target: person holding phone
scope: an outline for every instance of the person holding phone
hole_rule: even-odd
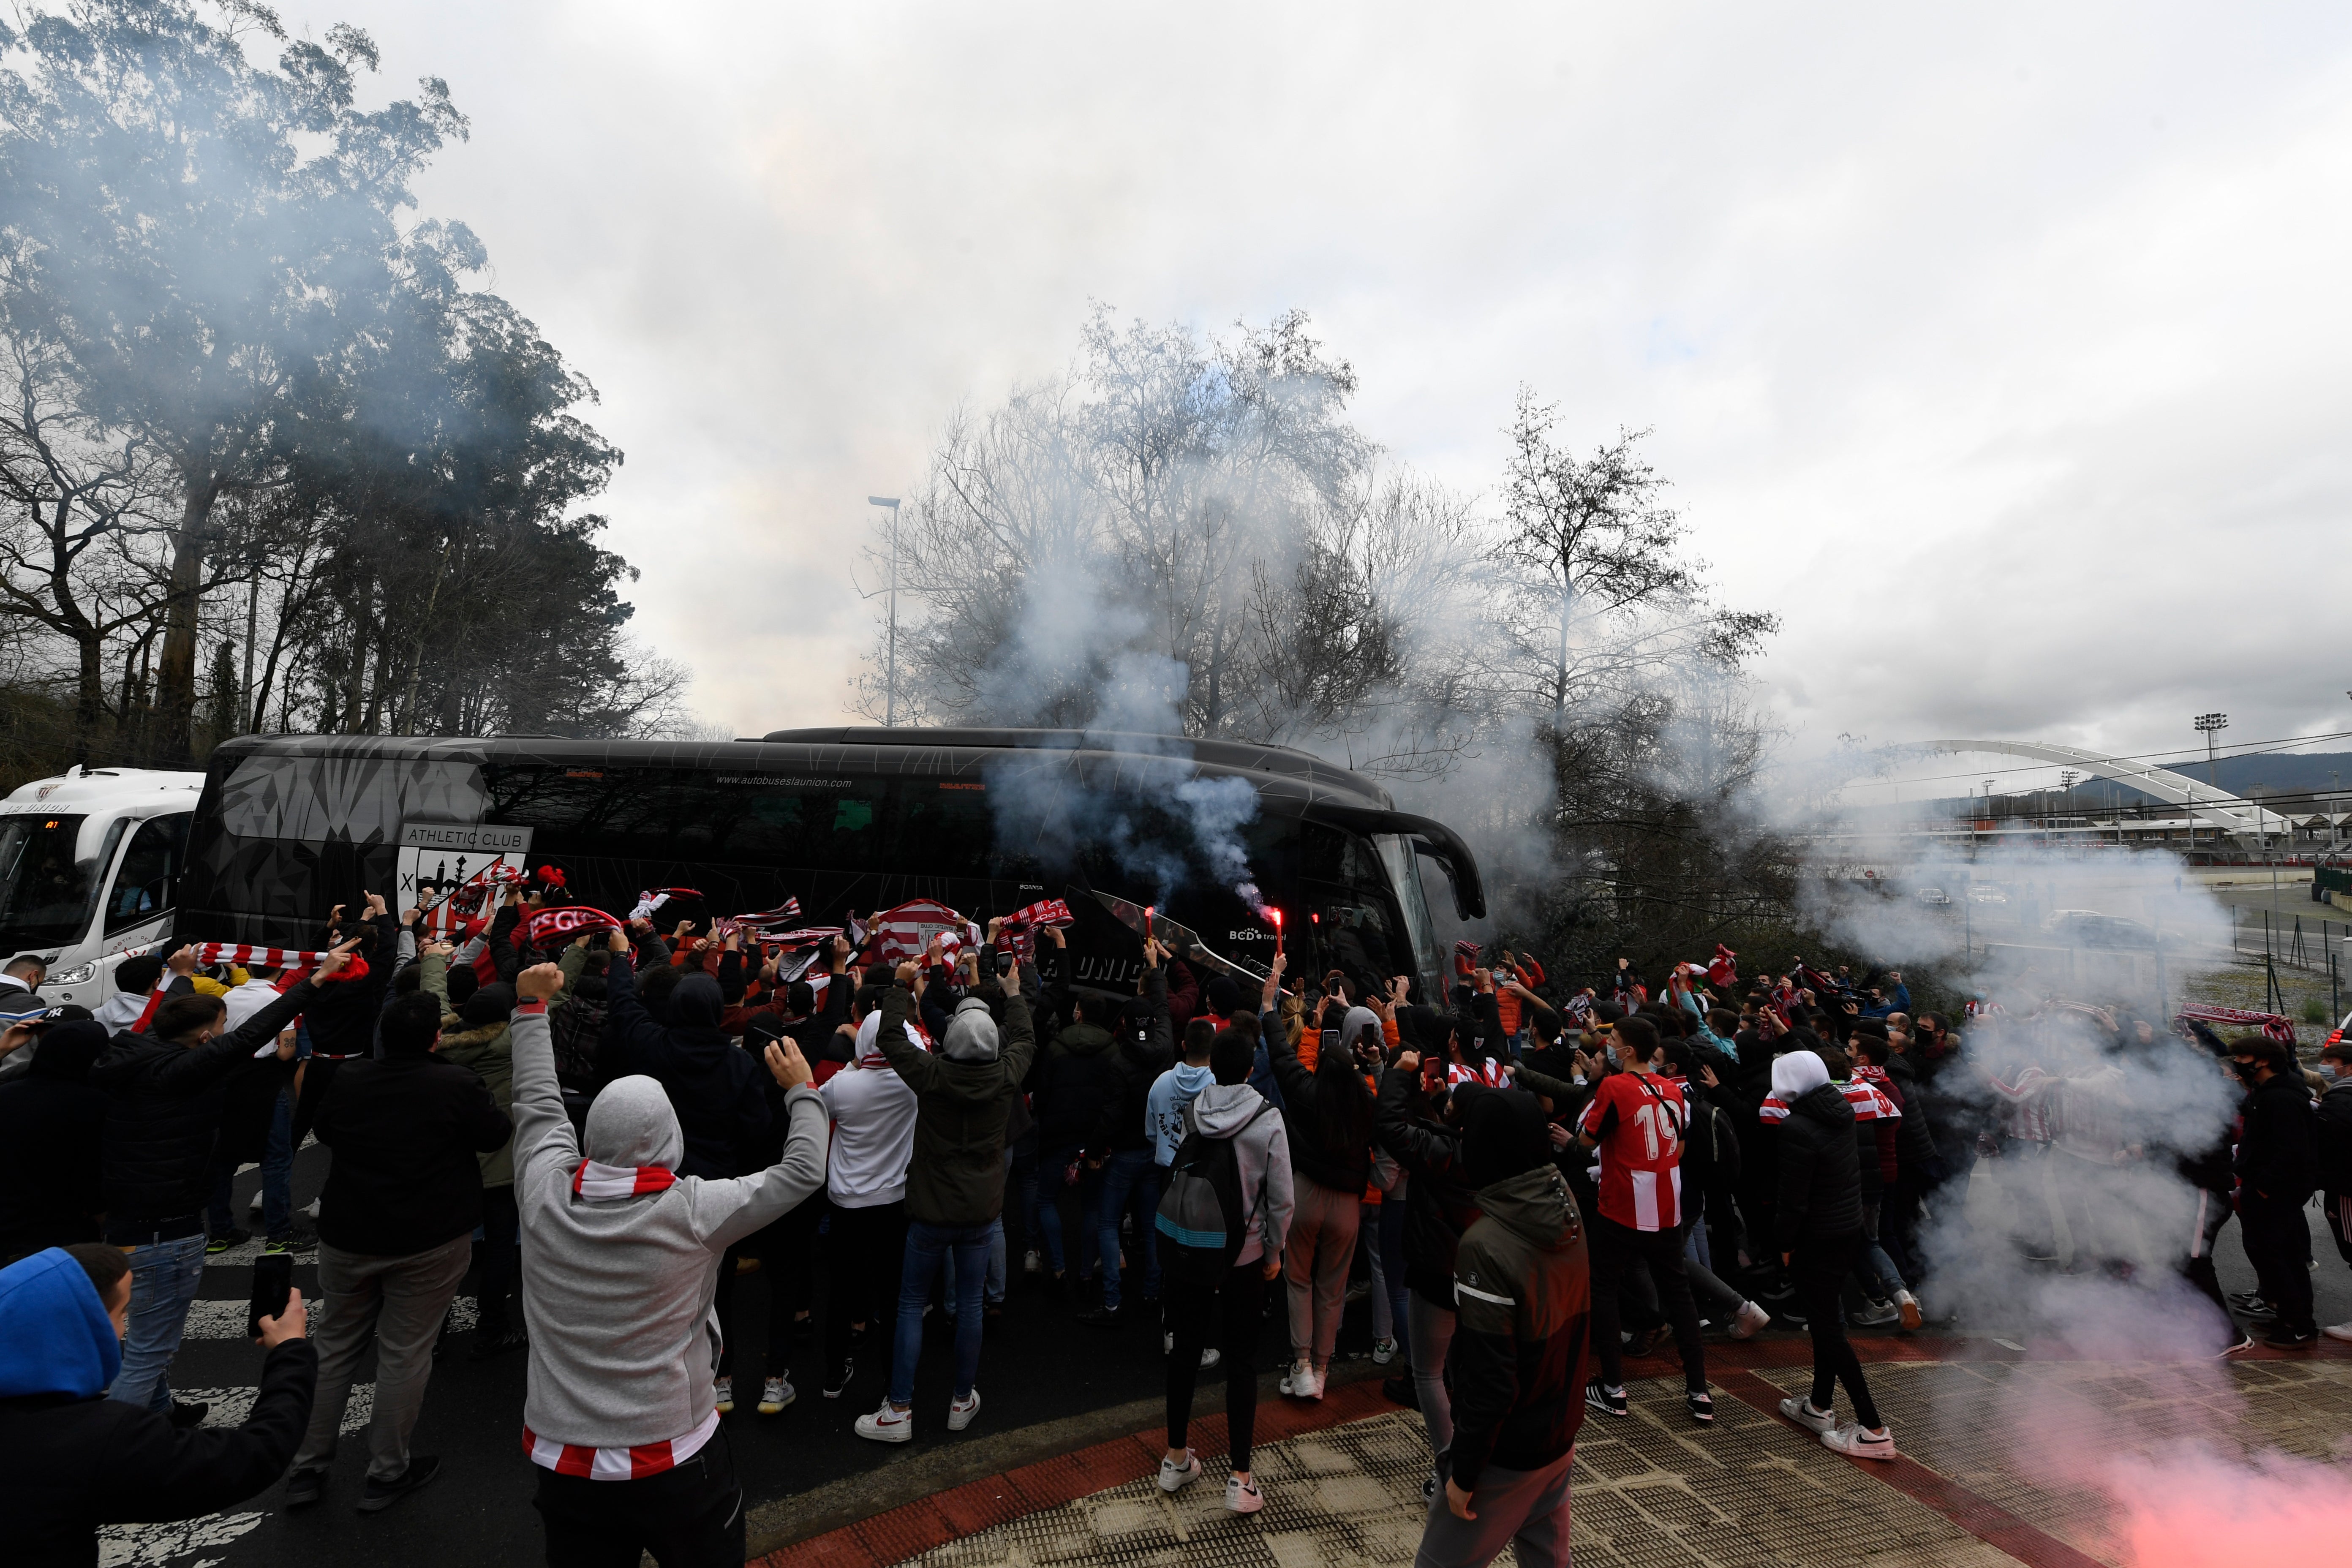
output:
[[[317,1371],[301,1295],[290,1289],[281,1310],[256,1324],[254,1337],[265,1351],[259,1384],[247,1419],[236,1427],[181,1427],[160,1413],[104,1397],[122,1359],[122,1341],[132,1312],[132,1269],[120,1247],[87,1243],[45,1249],[0,1270],[0,1518],[6,1521],[7,1561],[16,1565],[97,1563],[97,1528],[110,1522],[187,1521],[226,1510],[263,1491],[280,1476],[308,1418]]]

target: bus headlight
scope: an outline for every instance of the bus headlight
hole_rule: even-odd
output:
[[[91,980],[97,974],[99,964],[94,961],[66,971],[51,973],[45,976],[44,985],[68,985],[80,984]]]

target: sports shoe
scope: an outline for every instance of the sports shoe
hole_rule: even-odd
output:
[[[2227,1298],[2231,1305],[2242,1309],[2256,1307],[2263,1304],[2263,1299],[2259,1289],[2231,1293]]]
[[[294,1470],[289,1474],[282,1504],[289,1511],[301,1510],[314,1505],[322,1499],[329,1472],[323,1469],[310,1468]]]
[[[1381,1382],[1382,1394],[1391,1403],[1409,1408],[1418,1408],[1418,1392],[1414,1378],[1409,1371],[1388,1376]]]
[[[253,1214],[263,1213],[265,1208],[265,1194],[257,1188],[249,1202],[247,1212]]]
[[[1651,1355],[1668,1336],[1670,1330],[1664,1325],[1656,1325],[1633,1335],[1624,1343],[1622,1352],[1628,1359],[1641,1359]]]
[[[312,1252],[320,1245],[316,1233],[298,1228],[286,1237],[271,1238],[266,1241],[263,1249],[263,1256],[277,1256]]]
[[[1118,1309],[1103,1306],[1097,1306],[1082,1310],[1076,1314],[1076,1320],[1079,1324],[1094,1328],[1116,1330],[1123,1321]]]
[[[1027,1275],[1036,1275],[1043,1271],[1043,1259],[1041,1252],[1034,1247],[1024,1252],[1023,1262],[1023,1272]]]
[[[1625,1391],[1622,1387],[1612,1391],[1596,1379],[1588,1383],[1585,1394],[1586,1402],[1589,1407],[1600,1413],[1622,1419],[1630,1415],[1630,1404]]]
[[[887,1396],[876,1411],[858,1417],[853,1426],[856,1435],[877,1442],[903,1443],[911,1440],[913,1435],[911,1411],[896,1409]]]
[[[1299,1363],[1292,1365],[1285,1371],[1278,1386],[1279,1393],[1286,1396],[1304,1398],[1308,1397],[1307,1390],[1312,1386],[1312,1370],[1307,1363]]]
[[[1229,1511],[1238,1514],[1255,1514],[1265,1506],[1262,1494],[1253,1482],[1244,1482],[1236,1476],[1229,1477],[1223,1505]]]
[[[1916,1298],[1907,1289],[1898,1289],[1894,1296],[1894,1304],[1897,1310],[1901,1326],[1906,1331],[1916,1331],[1922,1325],[1923,1314]]]
[[[2216,1352],[2214,1359],[2225,1359],[2233,1355],[2253,1349],[2256,1342],[2250,1334],[2241,1333],[2233,1343]]]
[[[1204,1371],[1213,1369],[1221,1363],[1222,1356],[1221,1351],[1213,1346],[1202,1349],[1199,1363],[1199,1369]]]
[[[948,1428],[951,1431],[961,1431],[969,1427],[980,1410],[982,1400],[976,1385],[966,1398],[951,1402],[947,1420]]]
[[[842,1397],[854,1376],[855,1365],[854,1358],[845,1358],[836,1374],[829,1374],[821,1392],[824,1398],[829,1400],[836,1400]]]
[[[205,1248],[205,1256],[215,1256],[232,1249],[252,1239],[252,1232],[241,1227],[233,1227],[208,1238]]]
[[[527,1332],[520,1326],[513,1326],[494,1333],[486,1334],[478,1329],[468,1359],[475,1361],[486,1361],[523,1347],[528,1343]]]
[[[1710,1394],[1703,1392],[1686,1393],[1686,1407],[1693,1420],[1701,1425],[1714,1425],[1715,1414]]]
[[[2291,1329],[2282,1323],[2275,1325],[2263,1342],[2268,1348],[2287,1350],[2306,1348],[2315,1343],[2318,1336],[2314,1331]]]
[[[1818,1410],[1811,1406],[1809,1397],[1799,1395],[1785,1398],[1780,1402],[1779,1410],[1784,1417],[1815,1433],[1826,1436],[1837,1427],[1833,1412]]]
[[[1423,1504],[1426,1505],[1433,1501],[1439,1489],[1439,1479],[1433,1470],[1423,1480],[1421,1491]]]
[[[716,1410],[720,1415],[731,1414],[734,1408],[731,1375],[721,1374],[715,1379]]]
[[[2320,1331],[2328,1338],[2340,1341],[2352,1342],[2352,1321],[2343,1323],[2323,1327]]]
[[[1344,1300],[1348,1304],[1369,1298],[1371,1288],[1368,1280],[1350,1283],[1346,1291]]]
[[[1900,1321],[1903,1315],[1901,1309],[1892,1302],[1873,1300],[1865,1303],[1863,1309],[1849,1315],[1848,1321],[1851,1326],[1860,1328],[1882,1327]]]
[[[1884,1461],[1897,1458],[1897,1451],[1890,1429],[1883,1427],[1874,1435],[1856,1423],[1833,1428],[1822,1434],[1822,1440],[1826,1447],[1850,1457]]]
[[[761,1396],[756,1407],[757,1413],[762,1415],[772,1415],[780,1413],[795,1401],[797,1395],[788,1375],[767,1377],[763,1383]]]
[[[1379,1365],[1386,1365],[1395,1359],[1399,1352],[1397,1340],[1392,1337],[1374,1340],[1370,1352],[1372,1361]]]
[[[1744,1301],[1734,1316],[1730,1324],[1730,1336],[1736,1340],[1748,1340],[1770,1323],[1772,1315],[1756,1301]]]
[[[1172,1331],[1165,1331],[1163,1334],[1163,1355],[1172,1354],[1175,1342],[1175,1337]]]
[[[379,1512],[429,1484],[437,1476],[441,1461],[436,1456],[413,1456],[400,1478],[391,1481],[369,1480],[362,1497],[356,1506],[359,1511],[366,1513]]]
[[[1200,1478],[1202,1472],[1196,1453],[1187,1448],[1184,1466],[1180,1467],[1163,1457],[1160,1469],[1158,1485],[1164,1493],[1173,1494]]]

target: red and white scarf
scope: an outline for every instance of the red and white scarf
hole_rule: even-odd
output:
[[[593,1202],[661,1192],[674,1185],[677,1180],[674,1171],[662,1167],[619,1167],[604,1164],[592,1160],[583,1160],[576,1170],[572,1186],[573,1194]]]
[[[523,1431],[523,1448],[532,1463],[562,1474],[598,1480],[628,1480],[661,1473],[692,1458],[718,1429],[719,1418],[715,1407],[703,1422],[684,1436],[662,1442],[628,1447],[602,1448],[559,1443],[534,1434],[527,1425]]]

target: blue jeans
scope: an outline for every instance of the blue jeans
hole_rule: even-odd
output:
[[[180,1344],[189,1305],[198,1293],[204,1271],[206,1237],[201,1234],[131,1247],[127,1255],[132,1272],[132,1294],[121,1367],[108,1396],[159,1414],[170,1411],[173,1402],[165,1373]]]
[[[1055,1276],[1065,1273],[1066,1258],[1060,1196],[1071,1184],[1066,1178],[1071,1165],[1078,1161],[1079,1149],[1065,1147],[1040,1158],[1038,1175],[1038,1209],[1039,1227],[1047,1267]],[[1076,1249],[1078,1257],[1068,1260],[1084,1269],[1084,1238],[1098,1229],[1097,1212],[1102,1185],[1097,1176],[1079,1163],[1076,1183],[1081,1197],[1081,1215]]]
[[[1098,1207],[1098,1244],[1103,1308],[1115,1311],[1121,1304],[1121,1275],[1118,1228],[1122,1215],[1131,1203],[1135,1212],[1135,1237],[1142,1268],[1141,1295],[1153,1299],[1160,1295],[1160,1278],[1154,1237],[1161,1177],[1150,1146],[1113,1152],[1101,1172]]]
[[[291,1090],[282,1089],[276,1101],[260,1165],[265,1233],[270,1240],[285,1239],[291,1237],[290,1173],[293,1161]],[[206,1212],[215,1237],[236,1227],[230,1197],[235,1167],[225,1165]]]
[[[1404,1245],[1404,1234],[1409,1209],[1405,1187],[1402,1184],[1396,1191],[1383,1194],[1377,1228],[1377,1239],[1383,1283],[1390,1305],[1391,1337],[1402,1342],[1409,1341],[1409,1310]]]
[[[916,1221],[908,1224],[904,1251],[889,1399],[901,1408],[911,1405],[916,1370],[920,1355],[924,1309],[947,1258],[952,1252],[954,1266],[956,1334],[956,1397],[961,1400],[970,1394],[975,1381],[982,1338],[982,1299],[992,1226],[948,1226]]]

